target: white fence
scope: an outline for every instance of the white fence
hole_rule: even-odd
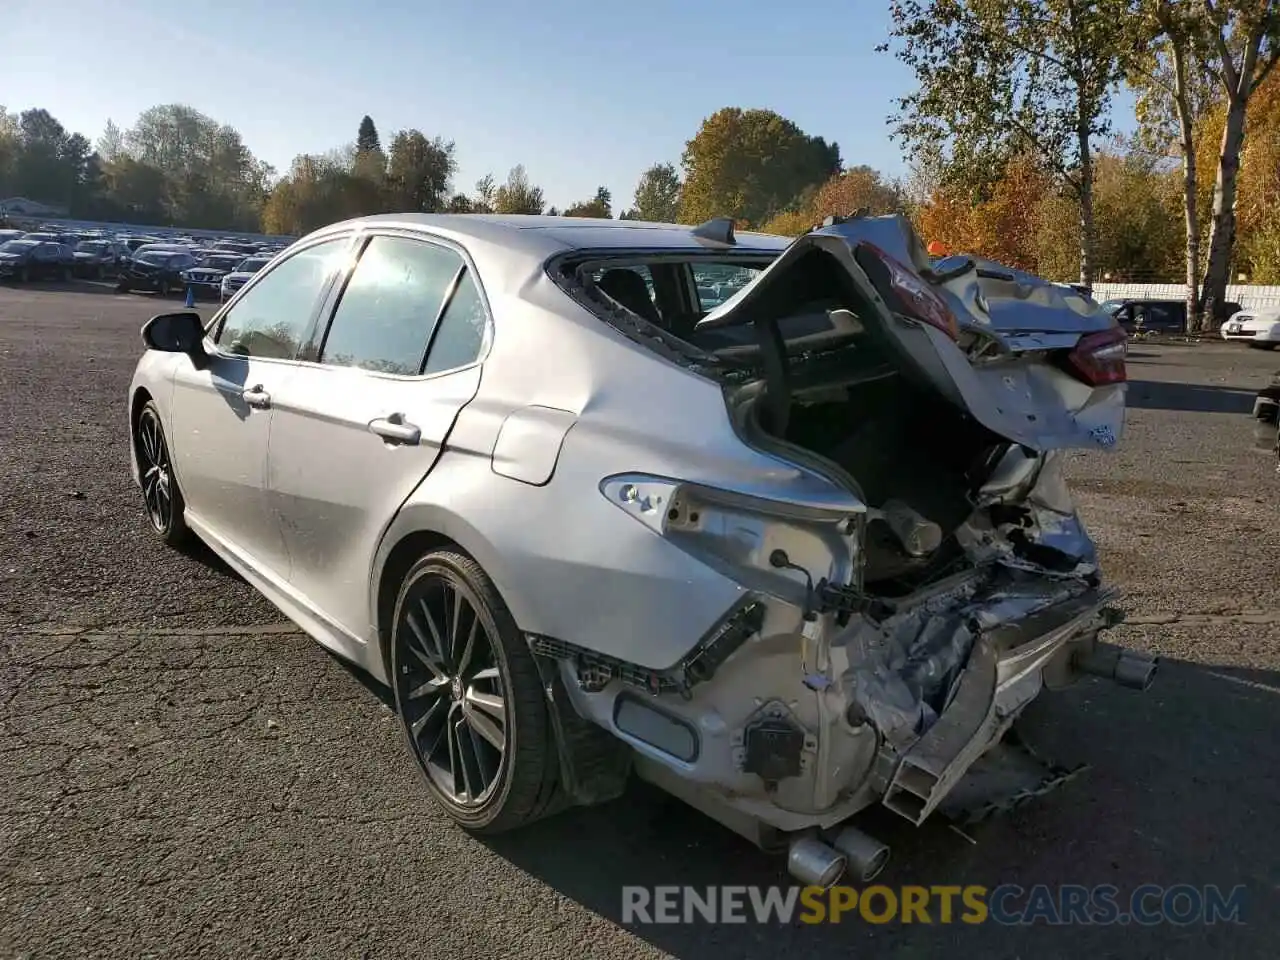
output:
[[[1146,284],[1094,283],[1093,288],[1093,298],[1099,302],[1111,299],[1164,299],[1185,300],[1186,288],[1184,284]],[[1227,300],[1240,303],[1245,309],[1256,310],[1268,308],[1280,308],[1280,286],[1244,285],[1228,285],[1226,295]]]

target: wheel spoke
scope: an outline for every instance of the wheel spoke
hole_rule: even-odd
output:
[[[479,671],[472,677],[472,681],[485,680],[497,681],[501,678],[497,667],[490,667]]]
[[[457,672],[459,676],[465,678],[472,658],[479,627],[479,617],[472,609],[472,622],[463,648],[457,662]]]
[[[505,721],[505,703],[502,697],[492,694],[481,692],[469,687],[465,693],[465,703],[481,710],[493,717]]]
[[[470,728],[464,715],[459,717],[454,726],[458,755],[467,798],[473,800],[478,799],[483,792],[484,785],[476,755],[476,745],[471,735]]]
[[[487,790],[496,777],[498,770],[497,764],[501,762],[502,750],[498,747],[496,762],[491,749],[482,742],[475,729],[469,727],[469,732],[483,789]]]
[[[415,740],[419,738],[429,722],[443,712],[447,713],[446,700],[442,697],[435,700],[411,726],[411,733]]]
[[[440,675],[433,677],[429,680],[408,691],[405,695],[405,700],[413,700],[428,695],[441,696],[448,693],[449,681],[447,677]]]
[[[412,634],[421,645],[421,650],[411,642],[406,642],[406,647],[432,674],[435,681],[446,685],[449,681],[443,669],[442,659],[438,652],[432,650],[433,644],[421,627],[412,611],[408,611],[405,618]]]
[[[464,701],[462,711],[467,720],[468,727],[501,753],[505,748],[505,737],[502,729],[470,702]]]
[[[436,654],[447,672],[450,670],[450,662],[448,658],[448,648],[443,636],[427,603],[421,597],[418,602],[418,606],[425,619],[433,641]]]
[[[460,624],[464,601],[461,590],[454,588],[453,593],[452,616],[446,618],[448,634],[450,663],[454,664],[456,672],[460,673],[462,666],[458,656],[463,652],[460,648]]]

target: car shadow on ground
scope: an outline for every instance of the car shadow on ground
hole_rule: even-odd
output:
[[[1116,885],[1123,899],[1143,884],[1245,887],[1243,926],[1237,924],[1073,927],[945,924],[870,924],[854,915],[839,924],[627,924],[634,935],[679,958],[813,956],[847,957],[869,949],[926,957],[953,957],[959,945],[981,956],[1200,956],[1205,951],[1267,956],[1278,932],[1268,902],[1276,900],[1280,820],[1273,816],[1280,772],[1267,766],[1265,744],[1280,734],[1280,675],[1271,672],[1166,661],[1151,691],[1140,695],[1091,678],[1035,702],[1019,726],[1041,752],[1063,763],[1089,762],[1090,770],[1055,792],[962,833],[932,819],[919,829],[877,807],[858,823],[894,849],[893,860],[877,882],[889,885],[1000,884]],[[677,801],[635,783],[621,800],[594,809],[572,810],[518,832],[483,840],[492,850],[597,914],[623,924],[623,886],[791,885],[780,858],[771,857]],[[1204,849],[1220,851],[1205,863]]]
[[[1256,391],[1227,387],[1140,380],[1129,380],[1126,404],[1130,408],[1213,413],[1247,414],[1252,412]]]

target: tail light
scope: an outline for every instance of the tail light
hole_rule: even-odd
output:
[[[1067,368],[1082,381],[1092,386],[1098,386],[1125,382],[1127,378],[1126,363],[1128,336],[1121,327],[1115,328],[1084,336],[1066,356],[1065,361]]]
[[[924,278],[874,244],[864,243],[858,245],[856,258],[893,311],[933,326],[955,341],[959,335],[959,325],[957,319],[945,300]]]

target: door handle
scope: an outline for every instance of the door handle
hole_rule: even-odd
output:
[[[266,409],[270,407],[270,394],[266,392],[260,384],[250,388],[246,389],[242,391],[241,396],[245,403],[251,407],[259,409]]]
[[[421,438],[421,430],[417,425],[406,422],[402,413],[394,413],[384,418],[376,419],[370,422],[368,426],[371,432],[381,437],[388,443],[402,445],[417,445]]]

